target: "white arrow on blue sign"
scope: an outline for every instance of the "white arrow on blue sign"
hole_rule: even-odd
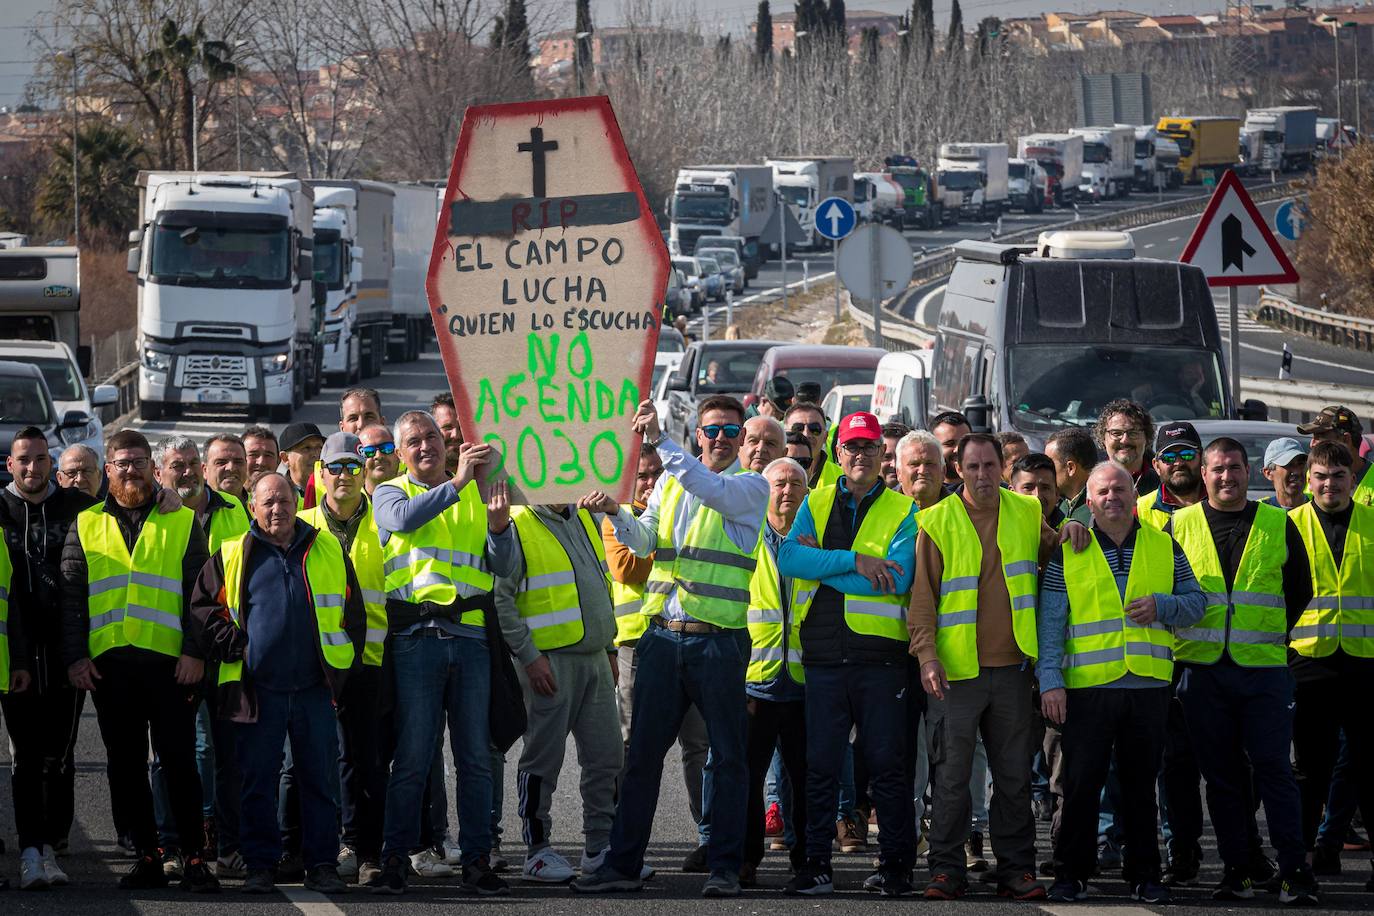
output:
[[[830,240],[839,240],[848,236],[855,228],[857,221],[856,211],[850,202],[840,197],[828,197],[820,202],[815,211],[815,230],[823,237]]]
[[[1282,237],[1290,241],[1297,241],[1303,230],[1303,215],[1295,201],[1289,200],[1280,205],[1275,214],[1275,228]]]

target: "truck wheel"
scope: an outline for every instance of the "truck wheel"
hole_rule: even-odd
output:
[[[153,422],[161,420],[164,412],[162,402],[140,401],[138,413],[140,421],[149,422]]]

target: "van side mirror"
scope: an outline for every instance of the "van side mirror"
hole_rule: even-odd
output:
[[[139,270],[141,259],[141,248],[138,244],[128,250],[126,261],[126,271],[131,274],[137,274]],[[131,236],[137,234],[131,232]]]
[[[671,376],[668,382],[668,390],[686,392],[690,390],[690,385],[689,380],[685,374],[675,372]]]
[[[969,422],[970,428],[972,432],[986,433],[991,431],[990,417],[991,411],[990,405],[984,395],[975,395],[964,400],[961,406],[961,410]]]
[[[1239,419],[1250,421],[1267,421],[1269,417],[1267,404],[1263,401],[1258,399],[1245,399],[1242,403],[1239,410]]]

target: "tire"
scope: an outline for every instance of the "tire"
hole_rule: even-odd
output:
[[[162,402],[158,402],[140,401],[138,412],[140,420],[146,422],[155,422],[162,419],[164,412],[164,406]]]

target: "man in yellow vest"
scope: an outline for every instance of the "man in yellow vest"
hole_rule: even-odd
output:
[[[998,860],[998,894],[1019,899],[1044,898],[1046,889],[1035,879],[1035,826],[1031,811],[1029,765],[1033,755],[1032,684],[1029,666],[1036,656],[1036,579],[1040,563],[1062,539],[1072,539],[1076,548],[1086,547],[1092,534],[1081,524],[1069,521],[1059,533],[1045,523],[1039,501],[1001,487],[1002,457],[1000,443],[990,435],[972,432],[961,439],[955,454],[963,489],[921,513],[909,617],[911,652],[921,664],[921,681],[929,700],[927,719],[932,767],[935,771],[929,861],[933,877],[925,891],[927,899],[954,899],[967,892],[965,843],[970,833],[970,776],[977,739],[981,735],[993,777],[995,795],[989,823],[992,848]]]
[[[319,459],[325,438],[315,423],[297,422],[288,425],[282,432],[279,440],[282,466],[278,469],[290,481],[298,496],[298,509],[312,507],[319,494],[310,493],[311,500],[308,506],[305,499],[311,476]]]
[[[216,891],[219,885],[205,862],[201,786],[195,763],[195,694],[205,671],[202,650],[186,624],[192,586],[207,557],[205,538],[189,508],[166,514],[155,511],[156,494],[151,447],[141,432],[125,429],[109,438],[105,469],[110,481],[108,498],[79,514],[69,531],[61,559],[64,649],[69,682],[79,690],[92,691],[104,745],[115,821],[130,829],[138,860],[119,882],[124,889],[164,888],[169,881],[162,869],[147,768],[149,740],[160,761],[172,808],[173,820],[186,858],[181,885],[194,891]]]
[[[395,747],[387,791],[383,837],[383,871],[374,893],[404,894],[410,854],[419,846],[422,799],[446,716],[457,773],[457,801],[464,889],[483,896],[508,895],[509,887],[491,870],[493,797],[492,745],[510,747],[492,732],[499,727],[523,729],[523,707],[511,710],[494,706],[503,685],[491,673],[510,664],[491,599],[495,577],[512,575],[515,533],[509,524],[509,504],[504,481],[493,482],[485,499],[477,480],[496,456],[488,444],[463,444],[454,476],[447,471],[445,441],[433,416],[423,411],[408,411],[397,419],[394,435],[408,473],[374,489],[372,506],[383,549],[390,643],[387,650],[395,675]]]
[[[1190,422],[1169,422],[1158,428],[1155,437],[1152,466],[1160,481],[1160,486],[1137,498],[1137,510],[1141,522],[1162,530],[1177,509],[1199,502],[1204,494],[1201,473],[1202,444],[1195,428]]]
[[[1351,474],[1353,479],[1352,500],[1365,506],[1374,506],[1374,478],[1369,474],[1371,463],[1360,455],[1360,444],[1363,436],[1361,422],[1355,413],[1342,405],[1326,406],[1311,423],[1299,425],[1296,430],[1301,434],[1310,436],[1310,445],[1313,449],[1319,442],[1330,441],[1345,445],[1352,456]]]
[[[829,856],[840,778],[851,728],[858,729],[857,750],[863,754],[871,780],[871,791],[881,827],[879,868],[864,886],[891,896],[909,893],[915,846],[906,785],[908,656],[905,611],[914,564],[915,505],[909,498],[882,485],[882,429],[874,414],[859,411],[840,419],[838,438],[841,476],[834,485],[817,486],[804,501],[778,554],[778,572],[796,579],[796,616],[804,659],[807,772],[806,862],[785,888],[788,894],[821,895],[835,890]]]
[[[1290,513],[1307,548],[1313,597],[1290,633],[1289,663],[1296,682],[1294,731],[1295,767],[1302,795],[1304,843],[1315,851],[1314,866],[1325,873],[1340,873],[1340,838],[1334,848],[1317,843],[1317,832],[1327,800],[1342,731],[1350,761],[1344,775],[1352,783],[1367,825],[1374,823],[1374,733],[1366,701],[1374,684],[1374,510],[1353,500],[1353,458],[1344,444],[1322,441],[1313,446],[1307,463],[1313,500]],[[1365,889],[1374,890],[1373,876]]]
[[[1289,631],[1308,605],[1313,584],[1304,542],[1284,510],[1247,500],[1249,469],[1244,445],[1225,436],[1211,442],[1204,451],[1205,501],[1175,512],[1169,527],[1183,549],[1207,599],[1206,613],[1197,624],[1176,631],[1175,659],[1183,668],[1177,691],[1206,788],[1208,806],[1225,872],[1212,897],[1219,900],[1249,899],[1259,878],[1247,821],[1250,813],[1246,784],[1252,779],[1265,808],[1271,843],[1277,851],[1281,902],[1317,903],[1317,887],[1303,845],[1300,796],[1290,763],[1293,723],[1293,683],[1286,652]]]
[[[243,536],[249,529],[249,520],[243,504],[232,495],[218,492],[208,487],[199,448],[194,440],[183,436],[171,436],[158,441],[155,451],[155,478],[161,486],[175,491],[181,499],[183,505],[195,513],[197,523],[205,534],[209,553],[216,554],[224,542]]]
[[[339,810],[335,792],[339,770],[338,722],[333,711],[363,651],[366,621],[361,588],[343,545],[329,531],[316,529],[297,516],[295,490],[284,476],[274,473],[258,478],[249,497],[254,520],[248,533],[228,542],[201,570],[192,604],[209,656],[220,663],[217,684],[220,714],[234,723],[236,754],[242,778],[241,849],[248,870],[243,892],[262,895],[274,890],[276,866],[282,856],[282,836],[278,821],[278,789],[286,742],[290,743],[294,786],[299,799],[305,888],[322,893],[340,893],[346,889],[337,872]]]
[[[644,854],[650,841],[665,754],[677,738],[689,705],[698,707],[708,727],[713,780],[704,800],[709,816],[708,877],[702,888],[703,897],[738,896],[744,848],[747,789],[745,675],[749,650],[747,611],[754,553],[767,506],[767,483],[762,476],[739,466],[738,455],[745,421],[743,405],[728,396],[711,396],[700,404],[696,441],[703,454],[699,462],[663,433],[652,401],[641,402],[632,426],[662,458],[665,468],[645,511],[638,517],[598,491],[582,499],[581,507],[613,515],[616,537],[641,557],[655,552],[655,564],[647,583],[643,609],[650,625],[637,644],[635,711],[620,801],[604,865],[573,883],[574,890],[591,894],[640,888]]]
[[[1163,754],[1172,682],[1174,627],[1194,625],[1202,616],[1206,602],[1181,548],[1168,535],[1135,519],[1134,487],[1128,471],[1113,462],[1103,462],[1091,473],[1087,486],[1095,539],[1084,552],[1056,551],[1042,574],[1037,610],[1037,667],[1043,715],[1061,731],[1063,801],[1055,847],[1055,881],[1048,898],[1067,903],[1083,899],[1096,868],[1100,800],[1112,759],[1116,761],[1120,790],[1115,813],[1124,834],[1124,871],[1131,898],[1149,904],[1169,903],[1169,890],[1162,884],[1156,824],[1155,787]]]
[[[387,632],[386,599],[382,550],[370,503],[363,492],[363,464],[358,436],[340,430],[327,437],[321,456],[322,501],[299,515],[301,520],[313,528],[329,531],[342,546],[358,579],[366,623],[361,659],[335,704],[339,724],[342,845],[338,856],[340,876],[366,886],[380,874],[382,830],[387,776],[381,754],[381,700],[385,692],[383,664]]]
[[[745,864],[741,871],[741,884],[747,887],[756,884],[756,871],[764,856],[765,822],[764,787],[775,750],[780,750],[791,791],[787,816],[793,825],[795,840],[790,851],[791,866],[798,872],[806,866],[807,790],[805,680],[796,602],[801,593],[795,579],[779,573],[777,555],[808,492],[808,474],[795,460],[779,456],[762,471],[770,486],[766,520],[756,558],[758,563],[750,583],[749,630],[751,637],[750,661],[746,672],[749,718],[748,749],[749,779]]]
[[[400,463],[400,456],[390,429],[379,423],[362,428],[358,433],[360,448],[360,454],[364,460],[364,491],[370,498],[378,485],[398,477]]]
[[[563,884],[576,876],[572,864],[553,847],[552,807],[569,734],[578,748],[583,835],[581,871],[593,873],[603,860],[615,811],[616,781],[623,762],[623,748],[615,703],[614,666],[615,616],[603,543],[591,513],[575,506],[518,506],[511,514],[517,532],[514,574],[497,580],[494,597],[506,643],[526,673],[528,721],[517,771],[518,804],[527,850],[521,875],[528,881]]]
[[[246,486],[248,477],[246,451],[243,439],[232,434],[220,433],[207,439],[204,448],[205,477],[207,486],[213,491],[233,497],[241,506],[245,525],[251,520],[246,506],[247,500]]]
[[[787,411],[783,420],[783,426],[787,431],[804,435],[810,444],[812,459],[808,470],[812,488],[825,485],[833,485],[841,473],[840,469],[833,456],[826,454],[826,435],[828,428],[825,415],[818,404],[808,401],[796,401]]]

